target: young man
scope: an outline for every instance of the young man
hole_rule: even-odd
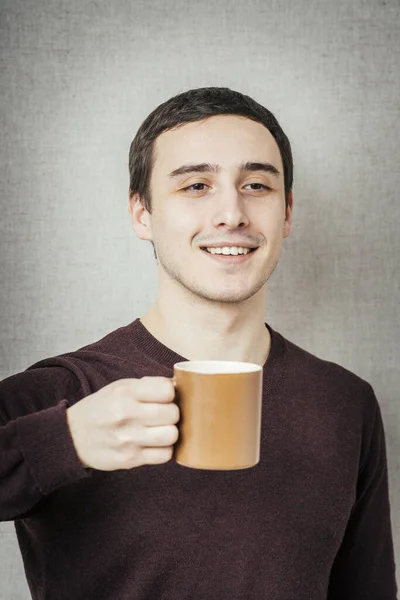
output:
[[[396,593],[384,433],[379,406],[371,385],[344,368],[303,351],[264,323],[267,283],[279,259],[282,241],[290,234],[293,207],[291,150],[289,142],[273,115],[249,97],[225,88],[202,88],[180,94],[157,108],[142,124],[131,146],[129,212],[137,237],[152,242],[157,260],[159,287],[157,301],[143,317],[80,350],[40,362],[1,383],[1,518],[14,521],[33,598],[124,600],[190,599],[197,600],[326,600],[396,600]],[[263,365],[263,414],[260,464],[252,468],[235,471],[212,471],[184,468],[171,460],[178,433],[179,413],[171,380],[174,363],[187,359],[217,359],[254,362]]]

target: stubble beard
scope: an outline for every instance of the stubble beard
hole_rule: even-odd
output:
[[[262,287],[266,284],[275,270],[279,260],[279,256],[275,258],[273,265],[265,273],[261,274],[258,280],[251,288],[243,289],[239,289],[235,292],[230,289],[225,292],[208,290],[200,286],[198,282],[183,275],[181,271],[174,265],[164,258],[163,253],[157,249],[157,260],[159,264],[159,268],[162,268],[171,280],[175,282],[185,289],[190,295],[194,296],[198,299],[207,302],[213,302],[221,304],[242,304],[251,298],[260,291]]]

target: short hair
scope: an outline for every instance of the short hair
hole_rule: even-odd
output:
[[[154,109],[144,121],[138,130],[131,144],[129,153],[130,195],[139,194],[146,209],[151,213],[151,202],[150,185],[152,170],[154,163],[154,144],[159,135],[166,131],[171,130],[192,122],[201,121],[213,116],[222,115],[234,115],[246,117],[263,125],[270,131],[278,146],[282,159],[284,174],[285,202],[288,208],[289,195],[293,182],[293,161],[290,143],[288,138],[280,126],[275,116],[267,109],[248,96],[225,87],[206,87],[192,89],[174,96]]]

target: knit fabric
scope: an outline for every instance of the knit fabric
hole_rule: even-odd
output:
[[[149,376],[172,377],[174,363],[186,360],[156,340],[138,319],[82,349],[40,361],[23,372],[5,379],[0,385],[0,520],[14,520],[32,599],[63,600],[397,600],[389,502],[385,439],[380,409],[372,385],[344,368],[315,356],[292,343],[266,324],[271,336],[271,350],[263,369],[263,390],[261,456],[259,464],[252,468],[232,471],[210,471],[187,468],[174,462],[111,472],[86,469],[78,459],[66,420],[66,408],[116,379]]]

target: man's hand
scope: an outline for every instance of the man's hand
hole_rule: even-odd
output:
[[[172,457],[174,444],[178,438],[178,429],[176,425],[180,418],[178,406],[173,401],[175,392],[172,380],[164,377],[144,377],[140,379],[121,379],[106,386],[67,409],[67,419],[73,441],[80,460],[87,467],[107,471],[137,467],[146,464],[158,464],[168,462]]]

